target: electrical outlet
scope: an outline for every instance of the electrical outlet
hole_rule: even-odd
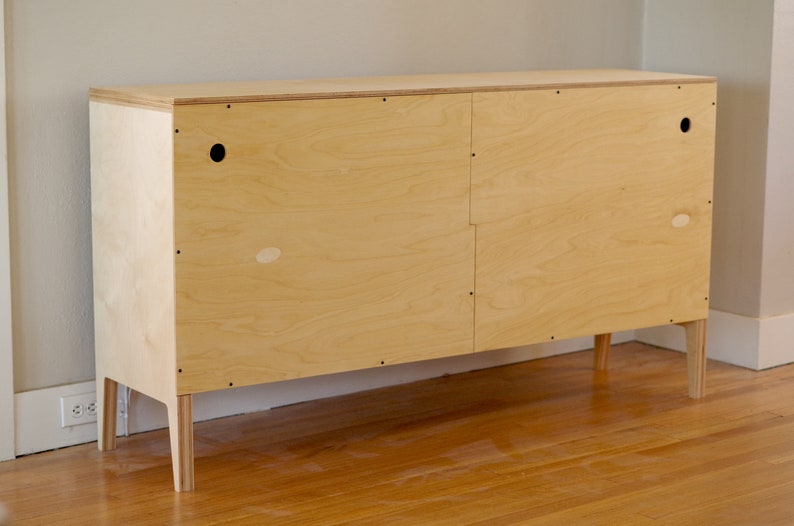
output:
[[[61,427],[64,428],[79,425],[97,422],[97,412],[98,408],[96,400],[96,393],[87,393],[69,396],[60,397],[61,407]]]

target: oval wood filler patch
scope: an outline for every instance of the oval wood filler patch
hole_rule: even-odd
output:
[[[281,255],[281,249],[274,247],[268,247],[261,250],[256,256],[256,262],[263,264],[268,264],[276,261]]]
[[[681,228],[689,225],[690,221],[690,216],[687,214],[679,214],[672,218],[672,226],[676,228]]]

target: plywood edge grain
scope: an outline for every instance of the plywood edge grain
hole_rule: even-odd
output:
[[[164,109],[169,109],[176,105],[257,102],[292,100],[439,94],[542,89],[557,89],[589,87],[609,87],[656,84],[716,83],[715,77],[617,69],[595,69],[591,70],[553,70],[421,75],[257,81],[150,85],[118,87],[97,87],[89,89],[91,100]]]
[[[172,109],[174,105],[173,97],[159,96],[144,89],[139,91],[128,88],[89,88],[89,101],[148,108],[168,111]]]

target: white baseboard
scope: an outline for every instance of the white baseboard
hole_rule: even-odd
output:
[[[265,410],[275,407],[350,393],[486,368],[593,348],[593,337],[585,337],[530,346],[351,372],[198,394],[193,396],[194,422]],[[65,428],[60,427],[60,397],[95,391],[94,381],[15,394],[16,430],[16,455],[24,455],[97,440],[97,427],[94,423]],[[127,423],[129,434],[167,427],[167,414],[164,404],[132,391]],[[612,343],[619,343],[635,339],[634,331],[613,334]],[[119,423],[118,431],[122,432],[123,426]]]
[[[794,314],[767,318],[753,318],[715,310],[710,310],[709,315],[707,341],[708,358],[756,370],[760,370],[794,362]],[[637,341],[685,352],[685,336],[682,328],[674,326],[663,326],[635,331]]]
[[[759,370],[778,366],[794,362],[794,313],[785,315],[762,319],[759,342]]]
[[[15,394],[15,440],[17,456],[89,442],[97,439],[97,423],[89,423],[65,428],[61,427],[61,414],[60,397],[92,392],[95,388],[95,382],[91,381],[31,391]]]

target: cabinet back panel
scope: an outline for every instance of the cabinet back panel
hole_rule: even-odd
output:
[[[482,350],[707,318],[716,83],[701,84],[547,90],[473,94],[472,220],[477,229],[476,350]]]
[[[474,229],[469,222],[471,94],[178,106],[175,110],[175,219],[178,391],[190,393],[472,352],[473,325]]]

